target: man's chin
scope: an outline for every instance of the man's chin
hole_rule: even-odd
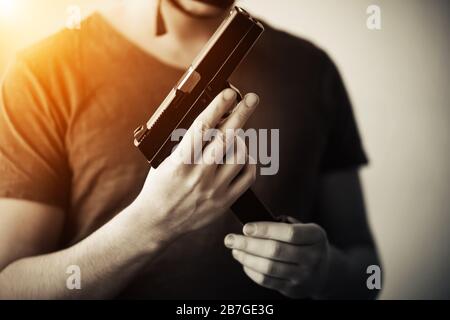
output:
[[[193,0],[191,1],[199,2],[216,7],[218,7],[224,9],[225,9],[231,6],[235,1],[236,0]]]
[[[215,17],[223,14],[224,10],[227,10],[234,2],[234,0],[169,0],[173,3],[179,7],[183,8],[183,10],[189,13],[194,16],[198,17],[203,18]]]

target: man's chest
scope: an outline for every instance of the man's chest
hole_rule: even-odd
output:
[[[74,111],[66,138],[67,142],[68,156],[72,172],[72,211],[77,214],[73,218],[88,232],[97,227],[131,203],[142,187],[150,167],[144,157],[133,144],[133,133],[136,127],[147,121],[163,99],[177,79],[175,73],[171,79],[162,80],[150,77],[144,80],[117,81],[107,82],[94,90],[92,96]],[[254,130],[257,138],[255,142],[260,175],[254,186],[255,191],[276,214],[291,215],[307,220],[311,209],[320,153],[321,136],[318,128],[310,125],[317,121],[309,101],[293,101],[283,88],[268,91],[260,84],[255,86],[261,97],[261,104],[246,129]],[[239,83],[244,92],[253,86],[244,79]],[[291,114],[293,102],[301,107],[295,115]]]

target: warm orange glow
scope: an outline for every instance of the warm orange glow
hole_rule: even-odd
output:
[[[13,0],[0,0],[0,19],[7,19],[11,17],[14,13],[16,8],[16,5],[17,1]]]

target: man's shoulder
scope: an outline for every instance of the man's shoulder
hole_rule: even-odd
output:
[[[63,29],[19,51],[11,62],[2,80],[2,88],[13,88],[16,92],[20,89],[36,94],[44,100],[40,102],[46,105],[52,105],[51,111],[64,109],[70,111],[80,101],[84,98],[89,89],[85,84],[89,70],[84,65],[88,56],[95,57],[96,51],[91,48],[96,48],[93,44],[102,35],[94,33],[91,16],[83,21],[80,29]]]
[[[265,26],[265,35],[266,41],[270,41],[270,43],[275,44],[283,48],[290,48],[312,54],[318,54],[323,51],[311,41],[301,37],[296,36],[286,31],[277,28],[271,25],[266,23]]]
[[[270,60],[275,62],[278,61],[283,65],[291,68],[295,66],[300,68],[304,65],[319,67],[331,62],[331,61],[328,55],[324,50],[308,39],[296,36],[286,31],[281,30],[274,27],[269,24],[265,23],[265,33],[261,40],[261,45],[266,54],[270,56]]]
[[[18,52],[18,58],[30,64],[47,64],[50,62],[56,62],[69,57],[74,53],[77,46],[78,38],[78,34],[72,30],[63,29],[41,40]]]
[[[23,63],[35,73],[45,76],[52,72],[64,70],[75,70],[79,68],[81,61],[81,56],[87,41],[95,41],[95,39],[91,39],[93,35],[92,29],[92,24],[96,18],[93,14],[81,22],[80,28],[71,29],[65,28],[58,31],[19,51],[16,56],[16,62]]]

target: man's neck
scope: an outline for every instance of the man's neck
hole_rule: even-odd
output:
[[[190,15],[176,7],[171,1],[162,1],[161,10],[166,26],[168,34],[167,35],[175,38],[182,42],[187,41],[192,41],[192,39],[198,39],[202,41],[209,39],[213,32],[216,30],[227,14],[227,10],[222,10],[218,11],[211,16],[205,17],[197,17]]]
[[[157,5],[158,1],[140,0],[136,0],[128,2],[121,7],[104,13],[107,19],[123,34],[141,48],[165,63],[181,68],[186,68],[205,44],[227,14],[227,9],[214,17],[197,18],[192,17],[181,11],[168,1],[162,1],[161,10],[167,30],[167,34],[160,36],[156,36],[156,22],[158,6]]]

